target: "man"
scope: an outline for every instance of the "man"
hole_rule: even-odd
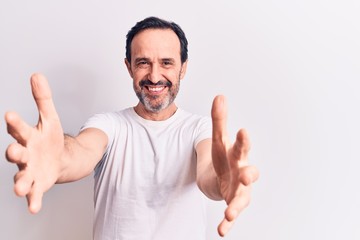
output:
[[[9,133],[17,141],[8,147],[6,154],[8,161],[18,165],[19,170],[15,177],[15,194],[27,197],[30,212],[35,213],[40,210],[43,194],[55,184],[74,181],[87,176],[95,169],[95,206],[94,239],[204,239],[206,221],[204,195],[214,200],[225,200],[228,206],[224,217],[217,230],[222,237],[226,234],[239,214],[249,203],[251,183],[258,178],[257,168],[248,165],[247,157],[249,149],[249,141],[245,130],[239,130],[234,144],[230,144],[226,132],[226,104],[224,96],[217,96],[214,100],[212,110],[212,128],[210,119],[186,112],[176,106],[174,100],[179,90],[180,82],[185,75],[187,66],[187,41],[184,33],[177,24],[153,17],[138,22],[127,34],[125,63],[133,82],[133,88],[140,101],[135,107],[112,113],[98,114],[88,120],[76,137],[64,135],[59,118],[52,101],[50,88],[44,76],[35,73],[31,78],[32,92],[39,111],[39,122],[35,128],[30,127],[15,112],[9,112],[5,115]]]

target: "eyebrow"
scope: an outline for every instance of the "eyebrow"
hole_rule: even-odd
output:
[[[151,59],[144,57],[140,58],[136,58],[135,60],[135,64],[136,63],[143,61],[148,61]]]
[[[163,58],[160,60],[165,61],[175,62],[175,59],[173,58]]]
[[[150,58],[144,57],[140,57],[142,58],[137,58],[135,59],[135,63],[141,62],[142,61],[146,61],[150,62]],[[166,61],[175,62],[175,59],[173,58],[161,58],[161,61]]]

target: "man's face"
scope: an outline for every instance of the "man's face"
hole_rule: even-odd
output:
[[[155,113],[157,113],[166,108],[172,105],[175,98],[179,90],[180,80],[184,77],[187,63],[181,64],[180,49],[180,42],[176,34],[171,29],[147,29],[137,34],[134,38],[131,44],[131,63],[125,60],[128,70],[133,80],[133,86],[136,94],[146,110]]]

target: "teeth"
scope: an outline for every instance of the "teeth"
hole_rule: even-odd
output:
[[[148,87],[149,91],[158,92],[164,89],[164,87]]]

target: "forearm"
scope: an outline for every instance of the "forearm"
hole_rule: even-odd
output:
[[[73,137],[69,135],[64,135],[64,148],[63,152],[61,156],[61,166],[59,176],[56,183],[61,183],[70,182],[78,180],[87,176],[92,172],[96,165],[100,160],[102,156],[106,146],[106,138],[103,133],[98,130],[91,129],[85,131],[76,137]]]
[[[205,139],[199,143],[196,147],[197,159],[197,184],[200,190],[209,198],[213,200],[222,200],[223,198],[221,194],[219,186],[219,182],[212,162],[211,147],[211,139]]]
[[[223,198],[220,191],[219,182],[216,174],[212,165],[212,163],[209,163],[202,171],[198,171],[197,182],[197,184],[199,188],[209,199],[216,200],[223,200]]]
[[[80,179],[90,174],[88,168],[85,163],[82,159],[86,158],[86,152],[77,141],[75,138],[69,135],[64,135],[64,147],[62,155],[61,153],[60,166],[60,170],[58,178],[56,183],[63,183],[75,181]]]

